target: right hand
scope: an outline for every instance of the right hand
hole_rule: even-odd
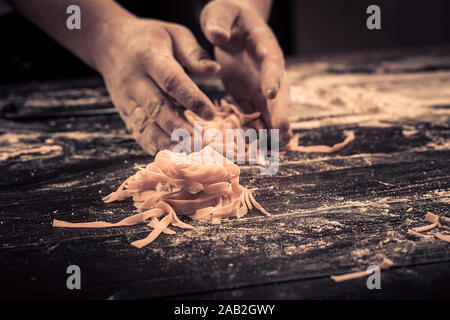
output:
[[[214,75],[220,70],[220,65],[209,59],[205,51],[200,47],[192,33],[183,26],[151,19],[143,19],[134,17],[113,26],[117,30],[107,30],[108,36],[102,38],[96,64],[98,70],[102,74],[113,103],[118,110],[128,129],[144,150],[153,155],[160,150],[169,149],[176,143],[171,141],[172,131],[179,128],[188,129],[192,134],[193,128],[184,118],[174,104],[174,100],[208,121],[214,117],[213,111],[214,105],[210,100],[197,86],[184,71],[183,67],[194,74],[203,75]]]

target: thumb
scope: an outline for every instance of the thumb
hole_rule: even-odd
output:
[[[234,23],[239,15],[240,9],[238,5],[219,1],[212,1],[203,10],[201,14],[200,21],[202,29],[206,37],[213,45],[220,46],[224,45],[231,39],[231,31]]]
[[[279,93],[275,99],[271,100],[267,100],[267,112],[268,110],[266,122],[271,126],[269,127],[280,130],[279,135],[280,140],[281,144],[288,143],[292,136],[292,131],[290,130],[289,117],[288,119],[290,102],[289,93],[289,86],[284,82],[281,87]]]
[[[189,71],[194,74],[206,76],[216,74],[220,71],[220,65],[216,62],[210,59],[206,51],[200,46],[192,33],[187,28],[176,26],[167,29],[170,31],[173,43],[173,50],[178,61]]]

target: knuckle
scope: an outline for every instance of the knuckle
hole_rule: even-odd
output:
[[[188,55],[188,58],[199,60],[205,59],[208,58],[206,51],[199,47],[192,49]]]
[[[141,140],[137,140],[142,149],[151,155],[155,156],[158,151],[158,149],[157,147],[153,141],[143,140],[145,139],[139,139]]]
[[[147,105],[147,107],[149,111],[149,113],[152,119],[157,119],[160,115],[163,108],[166,104],[166,100],[164,99],[159,99],[161,100],[154,101],[150,101]]]
[[[264,26],[260,26],[256,28],[254,28],[251,32],[253,38],[258,39],[266,39],[268,35],[268,28]]]
[[[192,36],[193,38],[193,33],[187,28],[183,26],[178,24],[172,23],[171,26],[172,31],[178,33],[180,33],[180,35],[187,36]]]
[[[158,150],[154,144],[147,144],[144,148],[144,150],[150,154],[150,155],[155,156],[157,154]]]
[[[158,150],[155,135],[157,135],[157,129],[154,125],[153,123],[148,123],[142,131],[137,134],[135,138],[144,150],[149,153],[153,155],[155,155]]]
[[[167,132],[172,132],[177,129],[182,127],[182,125],[178,118],[174,117],[175,118],[168,118],[163,120],[165,120],[163,124]]]
[[[137,48],[135,54],[138,61],[151,61],[152,55],[153,57],[152,50],[145,49],[143,48],[139,48],[138,50]]]
[[[167,149],[170,147],[171,143],[170,139],[163,133],[159,134],[161,135],[158,135],[156,144],[157,144],[158,149],[162,150]]]
[[[133,124],[129,117],[122,112],[120,110],[120,115],[124,122],[128,132],[131,134],[135,133],[134,132]]]
[[[138,59],[146,59],[151,58],[152,55],[156,50],[157,49],[145,40],[143,42],[140,38],[138,39],[130,40],[131,44],[129,45],[133,48],[130,49]],[[157,36],[152,35],[150,39],[156,39],[153,41],[159,41],[159,43],[163,42],[163,39],[159,40],[159,37]]]
[[[133,114],[133,113],[138,106],[136,102],[132,100],[133,101],[130,101],[124,105],[120,105],[118,108],[121,114],[122,114],[126,117],[128,117]]]
[[[147,30],[147,32],[150,36],[150,37],[146,39],[152,39],[153,41],[157,41],[157,43],[162,43],[166,44],[170,42],[170,37],[168,33],[166,27],[165,29],[164,25],[160,25],[160,27],[154,28],[153,27]],[[150,46],[148,47],[152,47],[154,46]]]
[[[175,72],[169,72],[168,75],[167,73],[163,79],[163,81],[162,86],[165,91],[170,93],[175,92],[178,88],[180,84],[180,82],[178,76]]]
[[[133,80],[131,76],[127,73],[128,74],[123,75],[119,81],[119,86],[120,84],[121,88],[126,88],[125,90],[129,88],[133,85]]]
[[[198,113],[204,106],[204,102],[199,99],[193,99],[190,105],[193,112]]]
[[[142,107],[138,107],[133,111],[132,115],[133,123],[134,126],[133,131],[136,132],[142,132],[146,126],[147,121],[148,123],[148,118],[146,113]]]

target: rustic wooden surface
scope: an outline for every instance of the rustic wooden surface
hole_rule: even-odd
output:
[[[140,251],[129,244],[150,232],[146,225],[125,228],[90,230],[53,229],[51,225],[53,218],[70,221],[117,220],[131,214],[133,207],[130,201],[104,204],[100,198],[116,188],[141,165],[152,161],[129,136],[109,100],[100,79],[93,79],[0,87],[0,298],[85,298],[118,299],[165,297],[170,298],[273,298],[277,299],[378,298],[450,298],[450,244],[435,238],[434,230],[420,235],[408,230],[422,225],[425,212],[430,211],[440,216],[443,225],[449,226],[450,180],[450,93],[450,55],[440,54],[403,58],[396,56],[356,56],[309,62],[292,60],[288,67],[293,99],[291,119],[300,133],[302,144],[332,144],[342,140],[343,130],[354,129],[357,139],[335,155],[287,153],[282,159],[279,173],[274,176],[260,176],[258,167],[242,167],[242,184],[253,191],[257,200],[273,215],[267,218],[254,213],[240,220],[231,220],[219,226],[189,221],[196,229],[162,236]],[[395,262],[393,269],[382,272],[382,290],[367,290],[365,278],[334,284],[329,275],[361,270],[381,261],[386,256]],[[66,285],[66,268],[73,263],[81,267],[82,290],[67,290]],[[213,98],[223,97],[223,92],[214,79],[200,82],[201,87]],[[369,108],[355,109],[352,103],[359,104],[355,96],[367,94],[362,100]],[[406,108],[415,112],[405,117],[402,111]],[[378,108],[379,97],[384,105]]]

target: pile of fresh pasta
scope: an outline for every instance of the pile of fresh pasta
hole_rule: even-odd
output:
[[[202,151],[188,155],[181,153],[173,153],[167,150],[159,152],[154,161],[122,183],[118,190],[112,193],[103,199],[106,203],[132,198],[139,213],[115,223],[102,222],[72,223],[57,220],[53,221],[53,227],[76,228],[99,228],[129,226],[149,221],[149,225],[155,229],[145,238],[132,243],[134,247],[142,248],[156,239],[161,233],[170,234],[176,233],[168,227],[171,226],[192,230],[192,226],[181,221],[177,215],[188,215],[191,219],[208,221],[214,224],[220,224],[222,219],[233,217],[239,218],[245,215],[254,207],[265,215],[269,215],[255,200],[251,192],[239,184],[240,169],[237,165],[222,156],[212,148],[207,146]]]

